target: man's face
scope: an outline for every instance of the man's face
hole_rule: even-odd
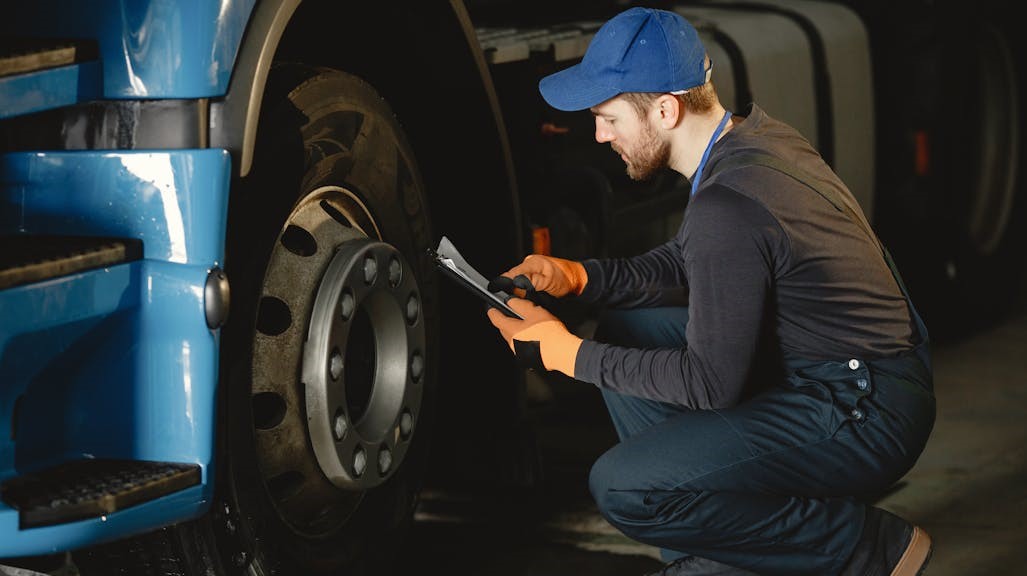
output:
[[[619,154],[625,163],[628,176],[635,180],[646,180],[659,171],[667,167],[670,155],[670,146],[650,117],[640,118],[633,106],[621,98],[617,97],[591,108],[595,119],[596,129],[595,136],[598,143],[609,142],[613,150]]]

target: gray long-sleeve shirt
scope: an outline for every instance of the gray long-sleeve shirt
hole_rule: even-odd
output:
[[[717,163],[733,154],[760,151],[792,163],[840,192],[857,214],[863,214],[849,191],[800,133],[753,105],[747,116],[713,146],[699,189],[690,200],[675,238],[635,258],[584,260],[588,281],[580,299],[613,307],[628,308],[679,304],[687,298],[689,316],[686,348],[640,349],[584,340],[576,358],[575,378],[624,393],[697,408],[720,408],[737,403],[751,387],[768,385],[754,368],[761,353],[813,360],[889,357],[911,348],[912,328],[907,304],[877,245],[859,225],[805,185],[772,169],[754,165],[718,174]]]

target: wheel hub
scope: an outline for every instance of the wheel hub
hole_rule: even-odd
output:
[[[388,244],[361,238],[341,244],[321,280],[310,321],[302,368],[310,440],[321,469],[337,487],[349,489],[366,489],[380,484],[398,467],[409,445],[422,395],[424,326],[420,319],[420,297],[410,269],[400,253]]]

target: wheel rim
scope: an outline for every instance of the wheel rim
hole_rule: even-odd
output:
[[[385,482],[400,469],[416,427],[421,404],[426,339],[418,286],[412,269],[397,249],[382,241],[378,228],[369,211],[352,192],[335,186],[316,189],[296,205],[274,247],[266,270],[254,341],[252,397],[254,438],[260,473],[279,515],[296,531],[311,535],[339,527],[356,509],[365,492]]]

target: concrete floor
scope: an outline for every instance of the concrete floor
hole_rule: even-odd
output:
[[[936,548],[927,573],[931,576],[1027,576],[1027,311],[1020,311],[998,325],[960,341],[933,345],[938,416],[932,437],[914,469],[878,504],[920,524],[932,536]],[[631,576],[647,574],[661,566],[656,549],[628,540],[605,522],[596,511],[586,489],[589,466],[616,439],[593,387],[566,382],[551,386],[551,409],[540,418],[540,438],[545,474],[541,487],[533,494],[512,496],[504,506],[504,495],[497,495],[497,504],[487,508],[454,494],[427,493],[417,515],[407,567],[432,568],[428,572],[448,575],[541,576],[577,574]]]

